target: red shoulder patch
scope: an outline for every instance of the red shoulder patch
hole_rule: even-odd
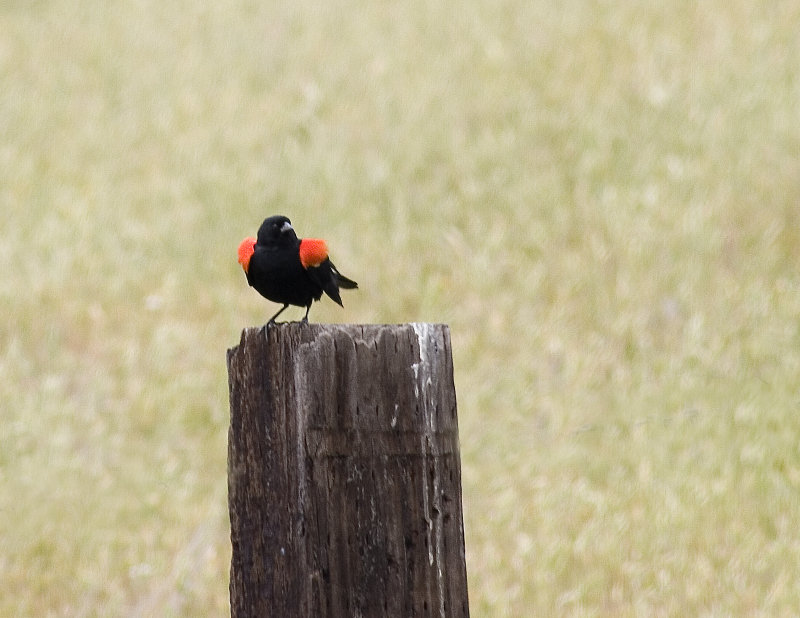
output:
[[[299,250],[300,260],[304,268],[314,267],[318,266],[328,258],[328,251],[326,241],[319,239],[309,239],[305,238],[301,240]]]
[[[241,242],[238,248],[238,262],[239,262],[246,274],[248,271],[250,260],[254,252],[254,246],[257,242],[255,238],[248,237]]]

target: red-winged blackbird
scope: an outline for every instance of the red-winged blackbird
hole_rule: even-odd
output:
[[[326,241],[318,239],[298,239],[289,219],[284,216],[273,216],[264,220],[258,231],[257,238],[248,237],[241,242],[238,249],[238,260],[245,272],[248,283],[267,299],[284,305],[267,323],[274,323],[276,319],[290,304],[307,308],[303,322],[308,322],[308,315],[312,302],[321,298],[323,291],[339,305],[343,306],[338,288],[349,289],[358,288],[357,283],[340,274],[329,258]]]

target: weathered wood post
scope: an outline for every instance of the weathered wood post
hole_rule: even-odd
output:
[[[233,552],[230,579],[231,612],[233,617],[468,616],[468,608],[456,405],[449,331],[446,325],[332,325],[291,323],[244,330],[240,344],[228,351],[231,416],[228,461],[229,503]]]

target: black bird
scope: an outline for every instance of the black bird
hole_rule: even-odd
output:
[[[289,219],[284,216],[272,216],[264,220],[258,231],[257,238],[248,237],[241,242],[238,249],[238,260],[246,275],[248,283],[269,300],[284,305],[267,323],[274,323],[277,317],[290,305],[305,307],[306,312],[302,322],[308,322],[308,314],[313,301],[320,300],[323,292],[342,307],[339,289],[354,289],[358,287],[356,282],[340,274],[329,258],[326,241],[319,239],[298,239]]]

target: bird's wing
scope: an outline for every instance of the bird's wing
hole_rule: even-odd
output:
[[[328,250],[326,241],[319,239],[311,239],[305,238],[300,241],[299,250],[300,261],[305,269],[321,265],[328,257]]]

